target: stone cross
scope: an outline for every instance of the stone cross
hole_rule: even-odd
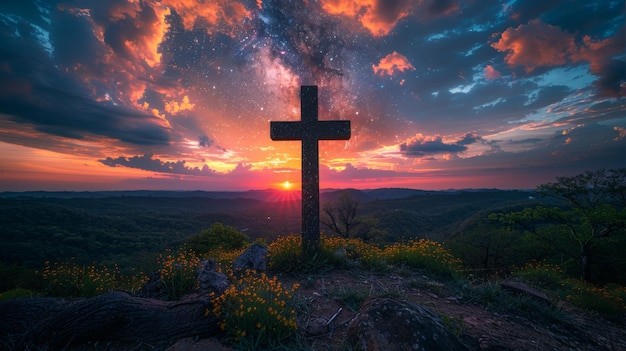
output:
[[[316,253],[319,247],[320,233],[319,175],[318,140],[346,140],[350,138],[350,121],[318,121],[318,86],[301,86],[301,121],[270,122],[270,135],[272,140],[302,140],[302,235],[303,251],[305,255]]]

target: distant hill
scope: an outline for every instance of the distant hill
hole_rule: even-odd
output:
[[[101,192],[6,192],[0,194],[0,262],[21,263],[30,266],[40,264],[44,261],[72,257],[90,261],[136,260],[142,252],[157,252],[167,247],[174,247],[183,242],[186,237],[195,234],[217,222],[232,226],[253,238],[263,238],[269,242],[279,236],[301,232],[301,202],[298,191],[289,192],[267,189],[241,192],[127,191]],[[328,189],[321,192],[321,202],[334,201],[347,190],[359,203],[358,215],[366,215],[379,219],[379,228],[388,232],[387,241],[424,237],[441,241],[451,238],[472,218],[479,218],[481,213],[536,204],[539,200],[533,198],[531,192],[494,190],[432,191],[406,189],[339,190]]]

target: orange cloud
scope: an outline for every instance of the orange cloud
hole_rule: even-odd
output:
[[[165,102],[165,109],[168,113],[173,114],[175,114],[181,111],[188,110],[192,110],[195,106],[195,104],[190,103],[190,101],[187,95],[186,94],[183,98],[182,102],[180,103],[176,101],[171,101]]]
[[[321,3],[323,9],[330,14],[347,16],[357,19],[373,36],[382,36],[387,35],[396,24],[403,18],[409,15],[412,5],[412,1],[406,0],[395,1],[365,0],[323,0]]]
[[[500,78],[501,75],[499,71],[495,70],[492,65],[488,65],[484,68],[483,72],[486,79],[495,79]]]
[[[582,43],[577,45],[575,35],[565,31],[560,28],[536,20],[530,22],[526,25],[521,25],[516,28],[509,28],[502,33],[498,42],[490,44],[494,49],[507,53],[504,61],[512,67],[519,66],[524,67],[525,71],[529,73],[540,67],[548,67],[562,65],[568,63],[589,62],[591,73],[600,78],[594,84],[603,94],[611,96],[626,96],[626,88],[621,83],[624,79],[623,61],[613,59],[622,53],[626,42],[623,26],[613,37],[600,40],[595,40],[589,36],[582,37]]]
[[[222,0],[204,1],[200,3],[196,0],[163,0],[161,4],[173,8],[182,18],[185,29],[190,30],[193,28],[197,21],[202,20],[211,26],[222,26],[221,31],[228,33],[230,30],[225,29],[240,25],[244,18],[250,17],[250,13],[243,4],[235,1]],[[207,28],[210,33],[212,28]],[[259,1],[256,6],[260,6]]]
[[[573,35],[557,27],[538,21],[532,21],[526,25],[521,25],[516,28],[509,28],[502,33],[499,41],[490,45],[495,49],[502,52],[507,52],[505,58],[505,62],[511,66],[522,66],[529,73],[542,66],[553,66],[565,64],[577,50]]]
[[[382,76],[386,75],[391,76],[397,73],[403,72],[407,70],[415,70],[415,68],[409,61],[406,57],[395,51],[393,53],[389,54],[380,60],[379,64],[375,65],[372,65],[373,70],[376,75]]]

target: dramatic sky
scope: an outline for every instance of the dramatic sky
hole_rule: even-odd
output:
[[[320,187],[362,188],[403,187],[426,189],[471,188],[532,188],[562,175],[574,175],[590,169],[626,167],[626,72],[624,0],[599,0],[464,0],[239,0],[68,0],[64,1],[24,0],[0,3],[0,191],[168,189],[175,190],[237,190],[278,188],[287,180],[297,189],[300,181],[300,141],[271,141],[268,122],[300,120],[300,85],[319,85],[319,119],[352,121],[352,138],[347,141],[320,141]]]

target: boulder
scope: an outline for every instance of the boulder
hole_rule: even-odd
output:
[[[224,273],[217,271],[218,264],[212,259],[200,262],[198,268],[198,292],[202,295],[207,295],[212,292],[219,296],[224,293],[229,286],[228,278]]]
[[[268,249],[264,246],[259,244],[254,244],[251,246],[238,257],[234,260],[232,268],[234,272],[241,271],[250,270],[254,270],[260,272],[265,271],[267,266],[267,261],[266,257],[268,253]]]
[[[375,298],[367,301],[359,311],[357,315],[349,324],[347,333],[350,343],[355,346],[357,350],[366,351],[403,351],[407,350],[424,351],[467,351],[467,349],[454,334],[445,328],[442,320],[436,314],[425,308],[409,301],[391,298]]]

